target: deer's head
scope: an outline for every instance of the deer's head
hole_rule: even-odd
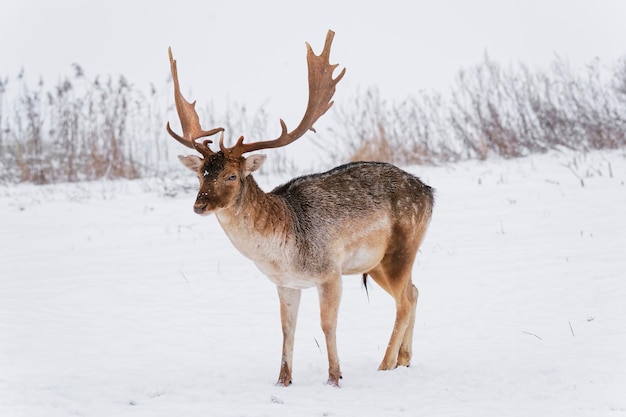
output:
[[[265,155],[254,154],[246,158],[242,156],[236,159],[229,158],[222,150],[202,158],[194,155],[179,156],[180,161],[188,168],[196,173],[200,182],[200,188],[194,206],[194,212],[201,215],[207,215],[228,207],[232,205],[239,193],[245,177],[260,168],[265,159]]]
[[[282,131],[279,138],[243,144],[243,135],[239,138],[234,146],[229,148],[224,145],[224,129],[220,127],[209,130],[202,130],[195,107],[195,101],[191,104],[181,95],[178,77],[177,66],[170,48],[169,55],[171,70],[174,83],[175,102],[183,132],[182,136],[174,132],[168,123],[166,127],[169,134],[180,143],[199,152],[203,157],[192,155],[179,157],[182,163],[197,174],[200,180],[200,189],[194,205],[194,211],[199,214],[208,214],[231,206],[239,194],[246,177],[261,167],[265,159],[264,155],[252,155],[245,158],[244,154],[258,150],[286,146],[301,137],[309,130],[314,131],[313,124],[334,104],[331,100],[337,84],[345,74],[345,67],[335,79],[332,75],[337,64],[331,65],[329,61],[330,49],[334,35],[334,31],[328,31],[323,51],[319,56],[314,54],[310,45],[307,43],[307,54],[309,93],[308,105],[302,120],[294,130],[289,132],[282,118],[280,122]],[[219,143],[220,151],[214,152],[209,146],[213,141],[205,139],[201,144],[195,141],[201,138],[211,136],[221,132]]]

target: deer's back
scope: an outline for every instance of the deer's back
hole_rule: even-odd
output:
[[[386,243],[395,234],[407,235],[424,233],[420,228],[425,228],[431,216],[434,199],[433,189],[414,176],[390,164],[374,162],[356,162],[340,166],[324,173],[309,175],[294,179],[274,189],[271,193],[284,201],[291,215],[301,266],[321,270],[327,267],[335,253],[346,253],[346,257],[358,257],[362,251],[384,251]]]
[[[271,193],[282,198],[295,213],[306,216],[320,215],[327,219],[336,219],[368,216],[374,211],[382,210],[403,211],[408,208],[426,213],[431,212],[434,199],[433,189],[414,176],[391,164],[376,162],[354,162],[337,167],[327,172],[299,177],[275,188]]]

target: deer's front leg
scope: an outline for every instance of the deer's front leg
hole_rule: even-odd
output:
[[[280,372],[277,385],[289,386],[292,381],[292,362],[293,356],[294,338],[298,312],[301,295],[301,290],[278,286],[277,288],[280,302],[280,309],[283,337],[282,356]]]
[[[321,326],[325,336],[328,355],[329,369],[329,373],[328,384],[338,387],[341,374],[337,349],[336,337],[337,319],[342,289],[341,282],[341,276],[318,287],[320,306]]]

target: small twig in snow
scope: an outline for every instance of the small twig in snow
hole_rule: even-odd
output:
[[[542,338],[536,334],[524,331],[522,331],[522,333],[533,336],[540,340],[542,340]]]
[[[568,165],[564,165],[575,175],[575,177],[579,179],[581,186],[581,187],[585,187],[584,181],[582,176],[581,176],[574,170],[570,164],[566,164]]]
[[[575,336],[574,331],[572,325],[570,321],[568,321],[569,325],[572,335],[573,336]]]
[[[314,340],[320,352],[321,353],[322,353],[321,348],[316,338],[314,336]]]
[[[284,404],[284,401],[281,399],[273,395],[270,396],[270,401],[275,404]]]

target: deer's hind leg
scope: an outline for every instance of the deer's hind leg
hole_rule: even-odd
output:
[[[419,292],[416,286],[409,281],[409,287],[406,291],[410,291],[414,294],[409,296],[412,300],[412,308],[409,319],[409,323],[404,334],[398,353],[397,366],[409,366],[412,358],[412,349],[414,326],[415,325],[416,309]]]
[[[401,366],[409,366],[412,353],[412,342],[418,291],[411,281],[411,272],[415,255],[402,251],[394,252],[387,254],[376,267],[368,272],[376,283],[392,296],[396,303],[396,316],[392,333],[383,359],[378,370],[389,370]]]

